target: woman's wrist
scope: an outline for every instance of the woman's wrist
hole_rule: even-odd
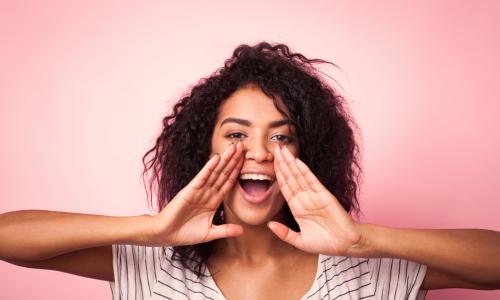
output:
[[[145,214],[141,215],[126,217],[123,218],[123,223],[118,226],[118,230],[121,230],[118,234],[119,238],[119,243],[152,246],[156,245],[157,239],[154,233],[154,216]]]
[[[383,256],[383,250],[381,246],[381,238],[384,233],[383,227],[376,225],[364,223],[358,223],[357,226],[360,233],[360,237],[358,242],[350,247],[348,251],[347,256],[358,257],[379,257]]]

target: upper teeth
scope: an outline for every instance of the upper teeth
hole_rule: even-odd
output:
[[[240,179],[247,180],[266,180],[273,181],[273,178],[267,175],[262,174],[248,173],[246,174],[244,174],[240,175]]]

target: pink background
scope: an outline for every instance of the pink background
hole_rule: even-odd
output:
[[[264,40],[281,41],[307,56],[327,59],[341,65],[342,73],[328,66],[322,69],[340,82],[361,130],[365,176],[361,197],[365,221],[390,226],[448,228],[484,228],[499,230],[500,188],[498,173],[500,169],[500,117],[498,79],[500,44],[499,1],[432,1],[404,4],[398,1],[307,1],[293,5],[288,1],[257,1],[235,4],[231,1],[177,4],[155,1],[144,3],[65,1],[3,1],[0,5],[0,187],[0,212],[25,209],[41,209],[113,215],[130,215],[148,212],[140,179],[141,156],[151,146],[170,101],[175,100],[189,85],[218,68],[238,44]],[[111,299],[108,282],[87,279],[52,271],[26,269],[0,262],[1,299]],[[431,291],[427,299],[499,299],[500,291],[453,290]]]

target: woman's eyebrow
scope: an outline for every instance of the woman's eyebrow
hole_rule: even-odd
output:
[[[235,123],[239,124],[243,126],[247,126],[247,127],[252,125],[252,122],[248,120],[239,118],[234,118],[231,117],[224,119],[221,123],[219,127],[222,127],[223,124],[228,123]],[[293,125],[292,121],[288,119],[280,119],[282,120],[273,121],[269,123],[269,128],[274,128],[279,127],[285,125]]]

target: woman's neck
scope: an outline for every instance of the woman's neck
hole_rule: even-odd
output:
[[[289,254],[298,250],[292,246],[278,238],[275,234],[270,231],[266,224],[258,225],[251,225],[243,223],[231,215],[225,214],[227,223],[233,223],[241,225],[245,231],[241,236],[217,240],[215,244],[214,254],[218,256],[226,256],[250,263],[264,260],[274,256],[280,256],[284,254]],[[283,212],[281,212],[272,219],[284,223],[285,223],[285,216]]]

